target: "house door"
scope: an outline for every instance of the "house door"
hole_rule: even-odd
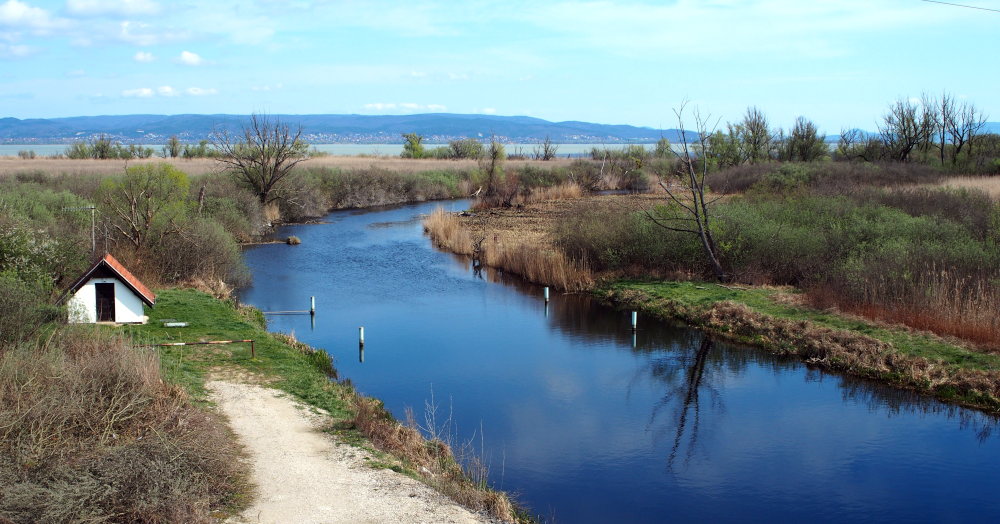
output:
[[[102,322],[113,322],[115,319],[115,304],[114,283],[95,283],[97,314],[97,321]]]

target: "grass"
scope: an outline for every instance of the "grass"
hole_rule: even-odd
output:
[[[735,288],[700,282],[664,282],[620,281],[601,288],[603,296],[619,305],[639,308],[662,317],[680,318],[697,326],[736,340],[753,344],[782,353],[797,355],[804,360],[836,370],[879,379],[935,395],[941,398],[992,411],[1000,411],[1000,354],[980,352],[959,343],[930,334],[872,322],[863,319],[801,306],[786,288]]]
[[[255,341],[256,358],[252,358],[249,344],[170,346],[158,348],[164,376],[170,381],[179,384],[202,402],[207,400],[204,384],[208,374],[231,372],[247,374],[268,385],[287,392],[310,405],[327,411],[332,415],[334,432],[346,441],[383,452],[376,455],[378,467],[393,469],[423,481],[465,506],[505,521],[525,521],[521,512],[505,494],[478,483],[465,473],[447,444],[437,439],[426,440],[416,427],[399,423],[384,407],[381,401],[358,394],[348,381],[335,381],[337,374],[329,354],[296,341],[293,337],[266,332],[263,314],[255,308],[237,306],[234,302],[218,300],[207,294],[189,289],[158,290],[157,305],[148,311],[151,320],[146,325],[126,327],[135,340],[144,344],[222,340],[251,339]],[[185,328],[167,328],[162,325],[166,318],[189,323]]]

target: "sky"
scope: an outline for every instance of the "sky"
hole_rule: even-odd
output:
[[[248,1],[66,0],[62,1],[0,0],[0,117],[43,118],[86,115],[216,113],[327,114],[483,113],[668,128],[676,127],[675,110],[685,103],[689,118],[695,108],[711,122],[737,121],[749,105],[762,109],[774,126],[790,127],[797,116],[806,116],[830,134],[852,126],[871,130],[893,100],[947,92],[982,109],[995,121],[1000,120],[1000,13],[916,0],[721,0],[545,2],[497,1],[264,0]],[[1000,1],[964,0],[967,5],[1000,9]]]

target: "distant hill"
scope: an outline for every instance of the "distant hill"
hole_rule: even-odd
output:
[[[425,142],[432,143],[468,137],[483,138],[492,134],[511,142],[539,142],[547,136],[557,143],[601,143],[654,142],[663,136],[672,142],[679,141],[679,132],[673,129],[663,130],[625,125],[609,125],[575,121],[553,122],[531,117],[434,113],[409,115],[269,115],[293,126],[301,125],[308,141],[315,143],[401,143],[401,133],[414,132],[425,136]],[[0,143],[63,143],[82,140],[102,134],[123,142],[158,143],[174,135],[187,142],[207,139],[214,129],[238,130],[248,117],[244,115],[183,115],[145,115],[89,116],[43,119],[0,118]]]
[[[984,126],[982,133],[989,133],[1000,134],[1000,122],[987,122]]]

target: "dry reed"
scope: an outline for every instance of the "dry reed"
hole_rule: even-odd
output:
[[[863,295],[852,300],[836,290],[825,287],[810,290],[808,296],[813,305],[825,307],[835,304],[841,309],[870,318],[901,323],[914,328],[956,337],[976,343],[990,350],[1000,350],[1000,287],[996,284],[998,276],[991,277],[984,272],[973,276],[963,276],[954,272],[931,267],[924,271],[914,273],[911,278],[905,281],[885,275],[869,275],[865,282]]]
[[[220,171],[218,162],[209,158],[184,159],[178,158],[157,158],[124,160],[118,159],[99,160],[91,159],[67,159],[39,158],[28,160],[15,157],[0,157],[0,176],[38,172],[56,175],[64,174],[73,175],[101,175],[122,173],[126,165],[131,166],[147,163],[167,162],[190,175],[202,175]],[[479,168],[475,159],[442,160],[432,159],[405,159],[396,157],[376,156],[341,156],[327,155],[308,159],[299,166],[306,168],[332,168],[348,170],[378,168],[401,173],[412,173],[443,170],[468,171]],[[509,160],[506,165],[513,168],[528,166],[537,166],[547,168],[568,166],[572,161],[562,158],[543,162],[539,160]]]
[[[961,189],[976,189],[982,191],[987,194],[994,200],[1000,200],[1000,177],[968,176],[963,177],[953,177],[946,179],[938,185],[940,186]]]
[[[516,240],[506,235],[502,241],[498,235],[489,236],[487,232],[481,232],[475,240],[472,233],[464,227],[458,218],[438,207],[424,222],[424,229],[439,248],[458,254],[476,257],[485,265],[519,275],[532,282],[548,285],[560,290],[577,291],[590,289],[594,283],[593,275],[587,267],[575,264],[560,251],[555,248],[535,242]]]

